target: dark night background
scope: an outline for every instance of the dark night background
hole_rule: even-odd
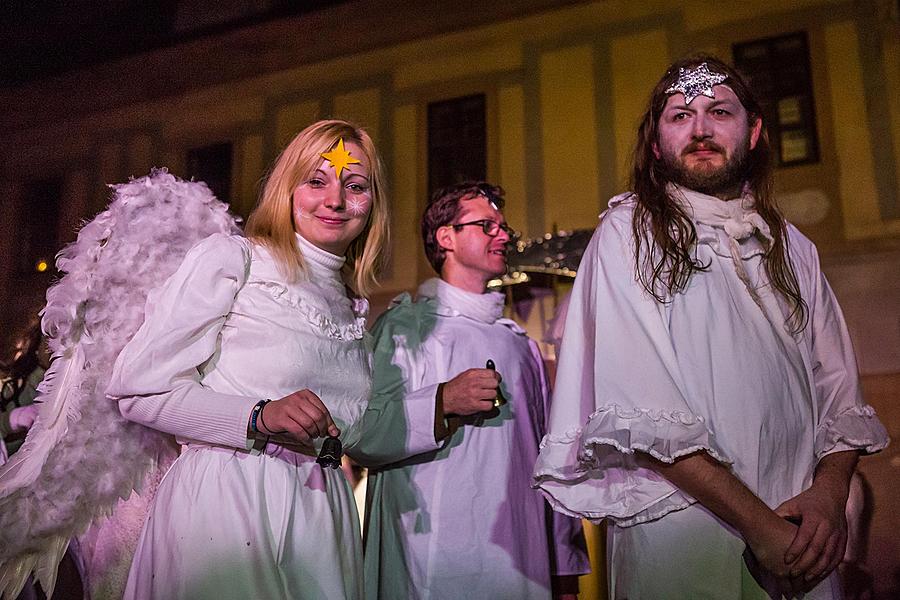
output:
[[[266,21],[300,14],[342,3],[331,0],[270,0],[261,2],[226,0],[220,2],[164,0],[107,0],[103,1],[81,0],[27,2],[19,0],[0,3],[0,87],[8,88],[100,63]]]

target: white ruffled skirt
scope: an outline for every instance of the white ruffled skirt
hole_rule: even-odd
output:
[[[362,598],[362,554],[358,517],[350,488],[341,470],[323,469],[315,463],[315,458],[270,445],[266,454],[254,455],[228,448],[195,445],[187,448],[167,473],[158,490],[140,538],[130,572],[125,599],[175,599],[246,600],[250,598],[283,599]]]

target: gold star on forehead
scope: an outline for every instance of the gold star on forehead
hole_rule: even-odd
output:
[[[339,141],[331,151],[321,154],[322,158],[330,162],[335,170],[337,178],[340,178],[342,170],[346,168],[351,164],[357,164],[361,161],[350,156],[350,152],[345,149],[343,139],[339,137]]]
[[[705,61],[694,69],[686,68],[679,68],[679,76],[677,81],[666,90],[666,93],[671,94],[681,92],[685,98],[685,103],[689,105],[697,96],[704,95],[710,98],[715,98],[713,86],[720,84],[727,79],[727,75],[722,74],[710,71]]]

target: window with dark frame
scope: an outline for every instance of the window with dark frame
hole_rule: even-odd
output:
[[[808,38],[806,32],[796,32],[790,34],[741,43],[733,45],[734,63],[738,70],[745,75],[762,105],[777,166],[792,166],[819,162],[819,145],[816,127]]]
[[[484,94],[479,94],[430,103],[427,108],[428,180],[429,197],[440,188],[467,180],[485,180],[487,175],[486,120],[486,98]]]
[[[58,252],[60,244],[59,233],[63,184],[63,178],[49,178],[30,181],[25,185],[17,245],[19,249],[16,262],[16,269],[21,274],[34,274],[52,270],[54,265],[54,256]]]
[[[224,142],[189,150],[187,157],[187,177],[196,181],[202,181],[206,183],[216,197],[222,202],[230,202],[232,171],[232,143]]]

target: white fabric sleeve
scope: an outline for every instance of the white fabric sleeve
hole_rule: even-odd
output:
[[[216,353],[219,333],[230,311],[237,293],[246,281],[250,262],[250,248],[243,239],[216,234],[201,242],[189,251],[180,267],[163,285],[148,296],[144,323],[118,356],[106,394],[118,401],[120,410],[125,418],[185,439],[239,448],[250,448],[247,433],[248,421],[252,407],[261,399],[219,393],[202,386],[199,368]]]
[[[561,350],[551,410],[549,432],[544,436],[534,474],[536,487],[540,488],[556,511],[597,521],[607,517],[623,526],[646,522],[696,502],[653,470],[637,467],[632,454],[641,450],[665,462],[702,450],[723,463],[730,463],[701,416],[691,410],[669,335],[664,306],[651,297],[635,279],[630,209],[624,206],[607,212],[584,254],[572,293]]]
[[[860,450],[866,453],[873,453],[884,449],[889,441],[887,433],[872,407],[863,401],[854,351],[841,309],[820,267],[815,247],[810,242],[804,257],[812,266],[812,297],[808,303],[812,367],[815,387],[817,423],[815,435],[815,454],[817,460],[830,453],[851,450]]]
[[[435,424],[438,383],[424,384],[424,366],[416,350],[422,341],[417,335],[418,323],[415,307],[407,303],[390,309],[378,321],[372,331],[375,342],[373,357],[373,390],[368,406],[354,433],[354,440],[348,444],[348,453],[363,466],[376,467],[394,463],[419,454],[439,449],[444,441],[435,441]]]

